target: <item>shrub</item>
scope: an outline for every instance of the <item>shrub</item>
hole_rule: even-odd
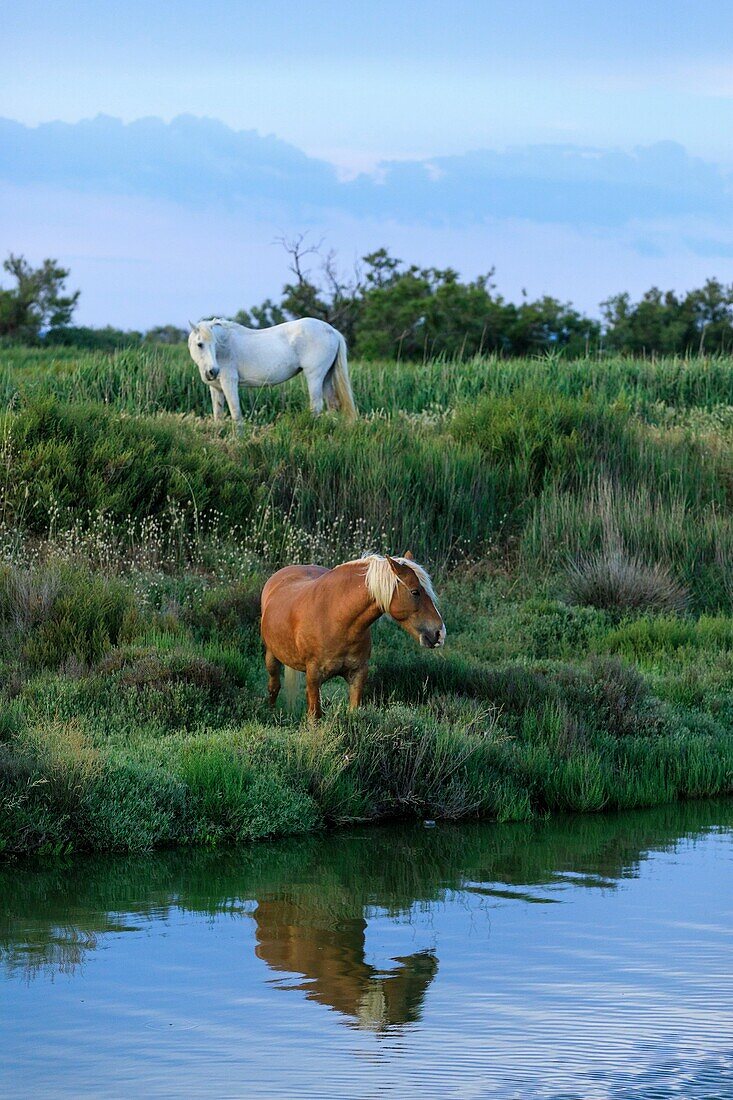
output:
[[[136,608],[132,592],[118,581],[93,574],[87,568],[47,565],[35,569],[5,568],[0,574],[0,624],[4,625],[6,633],[5,645],[12,650],[20,650],[24,659],[31,668],[56,668],[72,660],[83,666],[95,662],[133,626]]]
[[[708,650],[718,658],[721,652],[733,652],[733,618],[720,616],[701,616],[698,620],[667,615],[647,615],[627,621],[622,621],[615,629],[608,632],[599,644],[603,650],[621,654],[630,660],[648,660],[665,657],[675,651]]]
[[[185,818],[187,792],[184,783],[145,763],[109,763],[82,792],[79,810],[82,820],[77,823],[79,845],[95,849],[123,851],[137,851],[165,845],[181,838],[181,826]]]
[[[588,669],[592,682],[592,694],[596,711],[604,728],[617,737],[640,732],[647,735],[658,728],[658,721],[649,706],[651,699],[648,684],[638,670],[615,657],[595,657],[588,662]]]
[[[26,631],[48,620],[59,593],[61,578],[58,572],[53,570],[37,571],[6,566],[0,572],[0,620],[12,629]]]
[[[497,803],[506,802],[507,792],[501,784],[503,771],[494,752],[497,739],[496,721],[492,718],[487,719],[482,735],[449,728],[440,722],[426,708],[420,712],[401,706],[393,706],[386,712],[364,710],[344,723],[344,743],[353,763],[359,789],[370,791],[373,815],[423,815],[454,819],[490,812]]]
[[[570,397],[542,389],[525,388],[506,396],[488,395],[458,410],[451,424],[451,432],[458,441],[476,443],[495,465],[515,469],[522,482],[525,494],[540,491],[546,478],[555,476],[570,484],[592,457],[596,468],[605,463],[618,463],[619,454],[629,449],[626,437],[630,434],[629,418],[621,409],[595,399]]]
[[[223,669],[219,666],[201,656],[183,651],[160,651],[151,647],[138,647],[126,650],[116,650],[108,654],[96,667],[95,672],[103,675],[116,674],[117,682],[123,687],[158,687],[172,683],[190,683],[209,693],[219,693],[228,681]]]
[[[596,553],[581,556],[569,565],[567,573],[568,595],[572,602],[610,611],[663,612],[683,612],[687,606],[689,595],[673,576],[669,568],[659,562],[650,566],[634,555],[629,555],[619,547],[607,547]]]
[[[274,836],[310,830],[317,826],[320,816],[314,801],[304,790],[294,787],[276,766],[240,737],[230,742],[201,737],[183,744],[179,757],[178,774],[188,788],[191,836],[200,843],[214,844],[239,842],[266,836]]]
[[[10,741],[14,735],[18,733],[21,728],[23,720],[23,711],[22,704],[17,701],[12,702],[4,700],[0,696],[0,744],[5,741]]]
[[[731,574],[730,551],[733,546],[733,523],[728,510],[711,501],[701,485],[686,485],[682,470],[670,471],[663,477],[650,476],[649,483],[617,485],[607,480],[594,478],[581,483],[575,491],[560,490],[555,484],[548,486],[537,500],[520,539],[520,565],[536,577],[553,568],[566,573],[571,560],[582,572],[603,572],[604,563],[618,556],[621,568],[628,559],[644,566],[655,562],[669,571],[679,584],[690,590],[696,609],[704,610],[730,609],[729,585]]]
[[[219,587],[205,594],[200,604],[185,609],[185,620],[198,633],[206,637],[240,639],[243,632],[259,621],[261,584],[239,581],[225,587]]]
[[[534,599],[522,605],[518,614],[519,623],[526,633],[525,647],[533,658],[566,657],[586,652],[593,639],[601,632],[606,622],[606,616],[588,607],[569,606],[561,601]]]

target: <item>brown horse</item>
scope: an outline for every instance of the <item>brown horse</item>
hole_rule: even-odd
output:
[[[329,569],[317,566],[289,566],[275,573],[264,586],[261,601],[262,612],[261,631],[266,650],[265,662],[269,677],[268,687],[270,704],[274,706],[279,692],[282,667],[305,672],[308,713],[313,718],[321,717],[320,688],[322,683],[340,675],[349,683],[349,701],[352,709],[359,706],[367,676],[371,645],[371,625],[386,613],[423,646],[433,648],[443,645],[446,633],[445,626],[436,606],[436,599],[428,573],[407,553],[402,559],[373,555]]]

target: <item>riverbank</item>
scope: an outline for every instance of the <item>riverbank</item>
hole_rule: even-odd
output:
[[[551,812],[644,806],[733,790],[733,522],[733,364],[729,361],[500,362],[353,365],[354,389],[364,416],[354,428],[331,416],[312,424],[296,385],[254,397],[242,440],[199,416],[205,394],[179,350],[81,357],[3,351],[0,381],[10,408],[2,423],[0,618],[0,852],[6,859],[30,853],[225,844],[389,817],[527,819]],[[370,549],[401,552],[408,548],[432,571],[449,632],[445,651],[426,653],[387,621],[377,626],[366,708],[355,717],[346,712],[343,684],[328,685],[326,721],[310,730],[299,711],[268,713],[257,623],[259,588],[270,571],[289,561],[335,563]]]

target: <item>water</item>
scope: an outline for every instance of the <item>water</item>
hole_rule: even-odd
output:
[[[234,853],[165,853],[136,858],[94,858],[0,873],[0,1096],[10,1097],[398,1097],[445,1098],[512,1097],[566,1100],[733,1097],[733,801],[716,801],[620,815],[579,817],[529,825],[478,825],[372,829],[256,847]]]

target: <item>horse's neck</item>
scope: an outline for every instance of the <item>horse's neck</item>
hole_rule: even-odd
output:
[[[347,602],[351,629],[367,631],[384,613],[367,589],[364,576],[364,570],[360,562],[346,567],[348,571]]]

